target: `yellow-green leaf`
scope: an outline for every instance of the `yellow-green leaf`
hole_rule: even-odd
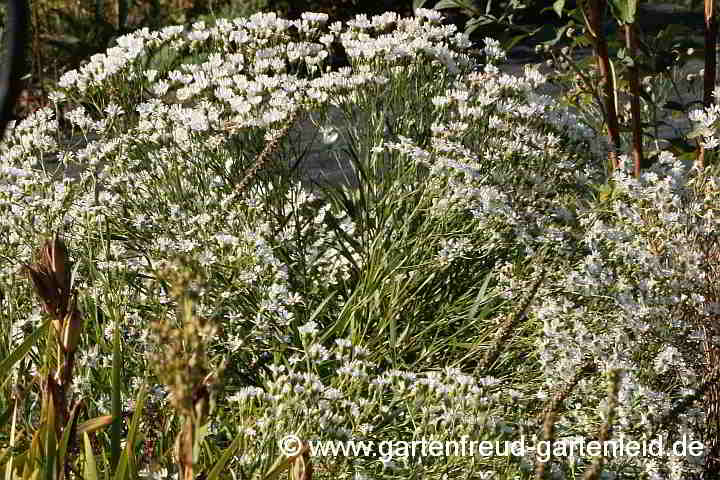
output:
[[[113,415],[105,415],[87,421],[78,426],[78,433],[90,433],[96,431],[105,427],[109,425],[113,422]]]
[[[89,437],[86,431],[83,434],[85,450],[85,459],[84,476],[85,480],[98,480],[98,477],[96,463]]]

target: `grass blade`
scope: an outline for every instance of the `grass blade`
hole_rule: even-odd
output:
[[[47,394],[47,404],[45,429],[46,439],[45,443],[44,468],[44,476],[45,480],[54,480],[55,476],[55,470],[57,454],[57,443],[55,427],[56,419],[54,401],[52,395]]]
[[[45,334],[51,320],[46,320],[41,326],[37,328],[24,340],[22,344],[15,349],[11,354],[0,362],[0,383],[4,383],[6,376],[11,373],[16,363],[23,359],[26,354],[39,338]]]
[[[72,409],[70,414],[70,418],[64,428],[63,433],[58,451],[59,465],[64,465],[68,446],[70,437],[76,429],[77,423],[77,415],[80,405],[78,402]]]
[[[83,434],[85,450],[85,461],[84,476],[85,480],[98,480],[97,468],[95,459],[90,441],[89,435],[85,432]]]
[[[18,406],[16,401],[15,407],[13,411],[12,421],[10,435],[9,443],[9,447],[8,451],[12,450],[15,446],[17,415]],[[11,457],[8,462],[6,466],[5,480],[12,480],[13,476],[12,474],[13,466],[13,458]]]
[[[228,448],[223,452],[221,456],[208,475],[207,480],[218,480],[220,474],[223,470],[228,461],[232,458],[239,447],[241,441],[243,437],[242,433],[239,433]]]
[[[113,423],[113,415],[104,415],[87,421],[78,426],[78,433],[88,433],[93,432]]]
[[[112,416],[116,420],[111,427],[111,466],[114,470],[118,466],[121,450],[122,421],[120,420],[122,416],[122,410],[120,394],[121,384],[120,386],[121,361],[122,363],[120,348],[120,336],[118,323],[116,321],[114,330],[113,349],[112,386]]]
[[[143,385],[141,388],[136,400],[133,415],[128,433],[126,448],[131,478],[137,478],[137,469],[133,451],[134,445],[136,441],[137,431],[140,419],[141,419],[145,401],[147,397],[147,386]]]
[[[127,452],[123,452],[121,456],[116,470],[113,479],[116,480],[121,480],[125,478],[128,465],[128,457]]]

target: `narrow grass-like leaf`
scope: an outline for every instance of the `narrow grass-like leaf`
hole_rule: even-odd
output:
[[[128,458],[127,451],[125,451],[121,454],[113,480],[121,480],[125,478],[128,465]]]
[[[70,418],[67,423],[64,427],[63,433],[58,451],[59,465],[64,465],[66,457],[67,449],[70,437],[72,433],[76,428],[77,420],[77,413],[79,409],[79,405],[75,405],[70,414]]]
[[[12,450],[15,445],[17,414],[18,406],[16,401],[15,407],[13,410],[12,421],[10,435],[9,443],[9,447],[8,451]],[[13,463],[14,459],[11,457],[6,466],[5,480],[12,480],[13,467]]]
[[[239,433],[235,438],[231,444],[222,454],[211,470],[206,480],[218,480],[222,471],[223,471],[226,465],[235,454],[241,442],[243,437],[242,433]]]
[[[112,415],[116,420],[111,427],[111,465],[114,470],[117,467],[120,456],[121,448],[122,422],[122,408],[120,394],[121,387],[120,383],[121,379],[121,363],[122,361],[120,347],[120,336],[118,323],[116,321],[114,330],[113,349],[112,386]]]
[[[485,277],[483,284],[480,289],[471,308],[468,313],[467,319],[470,321],[476,318],[477,312],[480,305],[484,302],[485,298],[485,294],[489,283],[491,278],[491,271]]]
[[[109,425],[113,422],[113,415],[104,415],[84,422],[78,426],[78,433],[90,433],[96,431],[105,427]]]
[[[313,312],[309,317],[308,321],[313,321],[320,316],[320,315],[324,310],[329,301],[336,297],[336,294],[332,291]],[[323,335],[323,340],[332,332],[328,331]]]
[[[85,451],[85,455],[84,476],[85,480],[98,480],[97,468],[95,459],[90,441],[89,435],[85,432],[83,434]]]
[[[55,469],[57,454],[57,442],[55,428],[55,424],[56,420],[54,403],[52,395],[48,393],[46,397],[47,399],[47,405],[45,421],[46,436],[44,456],[44,476],[45,480],[54,480],[55,476]]]
[[[147,387],[144,383],[143,385],[138,393],[135,404],[135,407],[129,429],[126,447],[128,457],[130,473],[131,478],[137,478],[137,470],[134,452],[134,446],[136,442],[137,430],[142,414],[147,396]]]
[[[13,370],[14,365],[24,358],[24,357],[37,340],[45,334],[48,326],[51,320],[47,319],[42,325],[37,328],[24,340],[22,344],[15,349],[11,354],[0,362],[0,383],[4,383],[5,379]]]
[[[292,461],[292,459],[282,454],[275,462],[269,470],[266,475],[262,477],[262,480],[274,480],[284,472],[290,468]]]

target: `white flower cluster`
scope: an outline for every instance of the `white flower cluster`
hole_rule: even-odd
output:
[[[361,441],[384,437],[383,430],[392,429],[396,439],[407,441],[431,438],[441,441],[459,439],[466,435],[473,439],[511,438],[518,433],[514,418],[498,414],[497,405],[507,402],[509,398],[502,388],[502,381],[497,378],[469,375],[454,368],[446,368],[439,371],[413,372],[394,369],[382,369],[370,358],[366,349],[341,339],[329,350],[314,341],[305,347],[305,352],[296,356],[289,367],[281,364],[269,365],[271,373],[264,389],[246,388],[235,393],[232,399],[242,418],[254,418],[252,425],[244,424],[245,435],[254,437],[251,445],[260,446],[279,432],[292,432],[305,440],[324,439]],[[313,458],[316,467],[330,460],[337,469],[339,462],[349,462],[368,471],[386,469],[390,459],[395,470],[410,472],[421,462],[424,473],[447,468],[447,463],[433,464],[416,456],[398,456],[385,460],[377,458]],[[251,465],[259,456],[250,445],[238,460],[240,464]],[[471,455],[449,459],[458,468],[467,467],[474,461]],[[315,325],[308,324],[302,328],[311,338],[316,339]],[[532,465],[532,454],[517,460],[527,467]],[[318,359],[312,351],[326,351],[326,357]],[[331,371],[330,375],[319,375],[314,368]],[[514,402],[523,403],[519,392],[514,392]]]
[[[658,427],[666,437],[701,438],[706,414],[695,404],[670,419],[673,429],[659,423],[675,404],[697,392],[706,370],[701,348],[718,340],[701,326],[719,313],[715,291],[717,256],[711,254],[719,224],[720,178],[693,178],[667,151],[639,178],[630,177],[627,158],[603,191],[603,159],[592,157],[592,140],[582,122],[535,91],[545,78],[535,69],[520,77],[502,74],[491,62],[504,57],[498,43],[488,38],[483,49],[491,63],[466,76],[468,37],[441,23],[437,11],[418,9],[416,18],[405,19],[391,13],[329,24],[326,15],[307,13],[292,22],[267,14],[151,32],[144,30],[122,37],[110,51],[92,57],[87,65],[65,74],[52,98],[56,109],[42,109],[15,125],[0,149],[0,256],[9,259],[28,259],[37,233],[61,230],[87,257],[80,266],[88,305],[128,313],[123,330],[129,370],[146,370],[147,321],[158,315],[175,315],[171,297],[155,276],[158,266],[182,257],[208,279],[197,291],[197,315],[223,319],[223,333],[214,346],[235,356],[278,348],[290,353],[286,364],[271,365],[262,386],[235,386],[231,401],[243,435],[277,440],[278,432],[299,431],[308,438],[366,438],[428,434],[455,440],[465,434],[494,439],[519,433],[535,399],[545,400],[577,379],[575,374],[591,362],[601,374],[621,369],[615,433],[644,441]],[[527,315],[543,326],[534,340],[536,360],[528,361],[536,376],[525,383],[462,373],[455,369],[417,373],[388,369],[366,350],[343,339],[328,347],[320,342],[324,324],[312,312],[320,305],[340,308],[353,297],[352,280],[371,260],[361,248],[376,240],[366,230],[389,230],[376,213],[336,209],[294,181],[262,179],[245,191],[237,191],[239,179],[269,142],[279,144],[267,172],[297,155],[277,134],[300,111],[326,113],[330,106],[347,107],[358,99],[384,106],[395,100],[406,108],[425,101],[428,112],[412,112],[427,121],[425,131],[407,117],[384,144],[360,145],[370,156],[424,167],[431,219],[460,218],[470,223],[451,238],[421,240],[434,246],[423,261],[448,274],[469,255],[498,259],[494,279],[512,301],[529,292],[529,282],[510,265],[541,252],[550,271]],[[598,375],[579,379],[555,422],[559,437],[593,437],[607,414],[604,379]],[[697,459],[668,456],[659,459],[607,460],[610,472],[639,467],[649,474],[689,478]],[[401,79],[419,80],[430,68],[435,69],[443,93],[425,98],[415,90],[413,99],[391,95]],[[91,369],[109,358],[89,349],[77,364],[76,392],[90,391]],[[708,149],[715,145],[716,108],[691,114]],[[0,273],[0,288],[8,298],[27,298],[24,288],[7,268]],[[351,66],[332,71],[326,68],[335,44],[346,50]],[[414,277],[404,258],[394,273],[380,280],[399,284]],[[19,323],[39,316],[28,303],[18,303],[14,311]],[[241,466],[267,460],[251,447],[237,460]],[[428,462],[420,476],[429,478],[453,468]],[[549,468],[560,475],[573,467],[559,458]],[[518,460],[517,469],[527,472],[533,458]],[[403,459],[405,469],[419,468],[416,459]],[[397,239],[408,232],[387,231],[385,239]],[[334,143],[341,130],[322,130]],[[19,342],[23,330],[12,326],[13,342]],[[457,458],[458,472],[474,460]],[[524,391],[539,385],[538,395]]]
[[[695,124],[695,128],[690,137],[694,137],[698,136],[703,138],[702,146],[707,149],[713,149],[720,145],[720,140],[717,138],[718,118],[720,118],[720,107],[717,103],[705,108],[693,110],[689,114],[690,121]]]
[[[238,175],[297,110],[320,111],[349,101],[357,92],[388,88],[392,59],[383,67],[352,58],[353,66],[331,71],[325,68],[332,48],[352,31],[354,46],[363,49],[358,33],[364,20],[328,25],[326,15],[307,13],[294,22],[269,14],[257,14],[245,19],[219,20],[211,28],[200,22],[189,27],[173,26],[157,31],[141,30],[119,38],[115,47],[90,59],[82,68],[65,73],[51,96],[54,108],[40,109],[12,127],[0,148],[0,206],[3,258],[29,259],[38,232],[62,231],[71,244],[87,241],[98,274],[85,276],[85,292],[99,304],[112,301],[139,321],[128,322],[123,333],[127,348],[138,354],[130,356],[128,368],[146,371],[147,321],[157,315],[172,315],[174,307],[166,291],[155,282],[155,268],[178,257],[192,259],[210,280],[198,290],[197,314],[224,319],[224,336],[233,352],[242,351],[235,346],[266,348],[269,343],[289,341],[283,333],[293,322],[298,308],[314,308],[298,290],[327,291],[348,280],[351,270],[362,267],[363,260],[355,250],[341,250],[329,229],[332,224],[351,237],[358,233],[354,221],[345,213],[332,210],[295,183],[272,191],[272,183],[247,192],[237,192]],[[460,51],[468,42],[460,34],[439,25],[438,16],[428,13],[406,20],[389,14],[368,20],[366,50],[378,51],[378,36],[396,30],[392,42],[413,38],[413,48],[395,63],[412,63],[418,58],[438,60],[437,68],[465,65]],[[24,294],[11,268],[0,273],[2,291]],[[77,366],[78,378],[88,378],[94,364],[88,360]],[[19,324],[33,317],[26,303],[17,313]],[[21,330],[15,328],[13,342],[22,341]],[[89,246],[97,240],[104,247]]]
[[[598,160],[586,155],[577,155],[590,140],[589,130],[570,113],[558,107],[545,96],[538,95],[535,91],[545,78],[536,70],[528,69],[523,76],[504,75],[491,63],[479,71],[459,78],[444,94],[431,98],[438,114],[431,128],[432,134],[429,147],[423,149],[412,139],[400,137],[399,142],[387,143],[384,148],[396,151],[429,167],[434,174],[450,175],[448,182],[450,193],[436,200],[438,216],[458,208],[467,210],[486,226],[485,230],[492,233],[486,248],[491,249],[509,241],[521,243],[530,254],[544,244],[552,244],[555,250],[568,233],[571,214],[565,207],[555,206],[546,199],[556,195],[558,189],[586,191],[588,182],[602,177],[602,168]],[[556,208],[569,214],[553,217],[547,214]],[[498,44],[486,38],[486,47],[492,51]],[[502,239],[503,230],[510,236]]]

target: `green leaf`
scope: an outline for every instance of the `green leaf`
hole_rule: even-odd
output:
[[[674,101],[670,100],[672,101],[667,101],[663,106],[662,108],[665,109],[677,111],[682,112],[684,113],[686,109],[684,105],[678,102]]]
[[[308,321],[312,321],[319,317],[319,316],[324,310],[330,300],[334,299],[338,295],[334,292],[331,292],[313,312],[310,317]],[[330,335],[331,331],[329,329],[321,338],[324,340],[326,337]]]
[[[242,433],[239,433],[235,438],[232,443],[222,454],[208,475],[207,480],[218,480],[222,471],[224,470],[225,466],[228,462],[235,454],[238,448],[243,437]]]
[[[85,450],[85,459],[84,476],[85,480],[98,480],[97,468],[95,459],[89,437],[86,431],[83,434]]]
[[[125,477],[128,464],[128,456],[126,451],[122,453],[122,454],[113,478],[115,480],[123,480]]]
[[[281,454],[266,474],[262,478],[262,480],[273,480],[277,479],[280,475],[290,468],[293,459]]]
[[[436,10],[448,9],[453,8],[467,8],[460,0],[440,0],[433,8]]]
[[[50,393],[46,393],[47,397],[47,407],[45,411],[45,432],[46,440],[45,438],[44,466],[45,480],[54,480],[56,472],[57,444],[57,441],[55,429],[56,420],[55,408],[53,398]]]
[[[488,299],[486,297],[487,288],[492,277],[492,272],[488,272],[485,277],[484,281],[470,309],[466,318],[468,322],[475,320],[479,306]]]
[[[538,31],[542,29],[542,27],[538,27],[532,31],[520,34],[512,37],[501,45],[505,51],[508,51],[514,47],[519,43],[527,38],[534,36]]]
[[[147,397],[147,387],[144,383],[138,393],[135,404],[135,408],[128,432],[127,443],[126,447],[128,458],[131,478],[137,478],[136,464],[134,456],[134,446],[136,442],[136,438],[139,422],[142,417],[142,413],[144,408],[144,404]]]
[[[555,33],[555,37],[551,40],[547,40],[541,44],[549,46],[554,46],[561,40],[565,37],[565,33],[568,28],[569,28],[569,24],[565,24],[567,25],[562,26],[557,29]]]
[[[618,21],[624,24],[631,24],[635,22],[635,17],[637,9],[638,0],[612,0],[610,3],[614,15]]]
[[[682,138],[671,138],[667,139],[670,144],[669,150],[673,152],[677,156],[687,153],[692,153],[696,152],[697,147],[686,140]]]
[[[4,383],[5,377],[11,373],[15,364],[24,358],[24,357],[37,340],[46,333],[50,321],[48,318],[42,325],[37,328],[24,340],[22,344],[15,349],[11,354],[0,362],[0,383]]]
[[[10,449],[7,450],[10,451],[15,446],[16,442],[16,425],[17,419],[18,401],[16,401],[13,411],[9,443]],[[11,457],[6,465],[5,480],[12,480],[13,467],[13,463],[15,459]]]
[[[562,12],[564,8],[565,4],[565,0],[556,0],[553,4],[553,10],[557,13],[558,17],[562,18]]]
[[[120,335],[118,321],[115,325],[113,344],[112,388],[111,394],[112,408],[112,414],[114,418],[120,420],[115,422],[111,428],[111,444],[110,448],[111,458],[110,462],[113,469],[117,467],[121,449],[122,423],[121,419],[122,415],[122,408],[120,395],[121,387],[121,368],[122,361],[120,347]]]
[[[60,465],[64,465],[70,436],[73,431],[76,427],[77,423],[77,415],[79,408],[79,404],[76,404],[72,409],[70,413],[70,419],[64,427],[63,433],[60,444],[58,457]]]

